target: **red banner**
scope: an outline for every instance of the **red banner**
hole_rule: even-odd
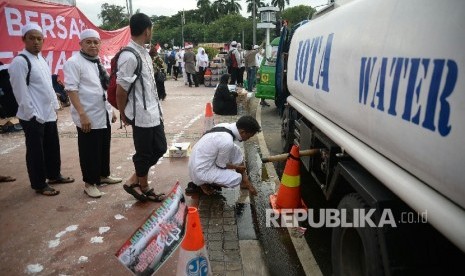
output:
[[[42,54],[49,64],[52,70],[52,74],[57,74],[62,75],[62,71],[63,65],[67,59],[71,57],[73,53],[80,50],[79,41],[79,35],[82,30],[90,28],[99,32],[102,43],[100,54],[101,59],[107,68],[109,68],[111,59],[121,47],[125,46],[130,41],[130,31],[128,26],[124,28],[113,31],[104,31],[95,26],[77,7],[46,3],[32,0],[0,0],[0,61],[7,65],[18,53],[24,49],[24,45],[22,41],[21,27],[30,22],[36,23],[42,27],[44,35],[44,44],[42,50]]]

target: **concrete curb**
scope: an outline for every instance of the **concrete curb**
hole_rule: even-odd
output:
[[[303,236],[299,237],[295,235],[293,229],[287,228],[296,252],[298,256],[300,262],[304,270],[306,275],[317,275],[315,276],[323,275],[304,237]],[[271,178],[269,179],[274,179],[274,182],[269,182],[275,185],[271,187],[275,192],[280,184],[279,178],[273,164],[270,162],[263,165],[261,170],[266,170],[266,174]],[[269,156],[268,146],[267,145],[264,137],[263,132],[257,134],[258,143],[260,150],[263,156]],[[258,102],[255,117],[259,124],[261,125],[261,106]]]

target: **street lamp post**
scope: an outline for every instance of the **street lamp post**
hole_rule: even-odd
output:
[[[262,7],[257,9],[260,14],[261,23],[257,23],[257,28],[262,28],[266,29],[266,50],[265,55],[268,59],[271,55],[270,34],[270,29],[274,29],[275,28],[276,16],[276,12],[280,10],[276,7],[265,6],[267,7]]]
[[[256,2],[257,1],[253,0],[254,1],[253,4],[252,8],[253,8],[252,14],[253,20],[253,45],[251,46],[256,45]]]

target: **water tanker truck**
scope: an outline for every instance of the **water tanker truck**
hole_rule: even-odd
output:
[[[315,14],[311,20],[296,25],[294,29],[282,28],[276,75],[277,96],[276,101],[282,116],[281,130],[283,149],[287,151],[292,144],[298,144],[301,150],[320,149],[319,155],[301,158],[303,167],[310,173],[312,181],[301,185],[316,185],[330,206],[342,210],[352,219],[363,210],[374,209],[373,220],[376,227],[370,225],[362,227],[340,225],[331,229],[331,249],[333,275],[390,275],[444,272],[456,265],[451,258],[463,259],[465,245],[465,1],[457,0],[436,1],[432,0],[355,0],[333,2],[325,9]],[[419,215],[410,221],[403,215],[413,213]],[[310,203],[308,208],[318,208]]]

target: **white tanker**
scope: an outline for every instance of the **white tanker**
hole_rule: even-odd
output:
[[[278,63],[277,70],[278,106],[281,98],[288,100],[283,111],[282,133],[285,150],[292,143],[300,144],[301,149],[322,148],[322,154],[316,157],[301,159],[321,188],[327,199],[338,203],[340,208],[361,208],[365,206],[375,207],[380,212],[386,208],[397,208],[396,217],[410,208],[419,213],[427,213],[427,222],[459,249],[465,252],[465,139],[465,1],[461,0],[354,0],[337,2],[292,32],[284,28],[280,52],[282,58]],[[341,264],[348,260],[343,254],[362,254],[366,263],[361,267],[369,272],[391,274],[395,263],[408,262],[391,255],[400,254],[391,248],[393,242],[409,240],[411,226],[404,225],[397,230],[364,229],[358,228],[353,232],[345,228],[333,229],[332,240],[333,269],[336,275],[349,271],[357,271],[358,266]],[[361,253],[353,242],[356,236],[360,237]],[[405,245],[401,251],[412,249]],[[346,251],[347,246],[353,250]]]

